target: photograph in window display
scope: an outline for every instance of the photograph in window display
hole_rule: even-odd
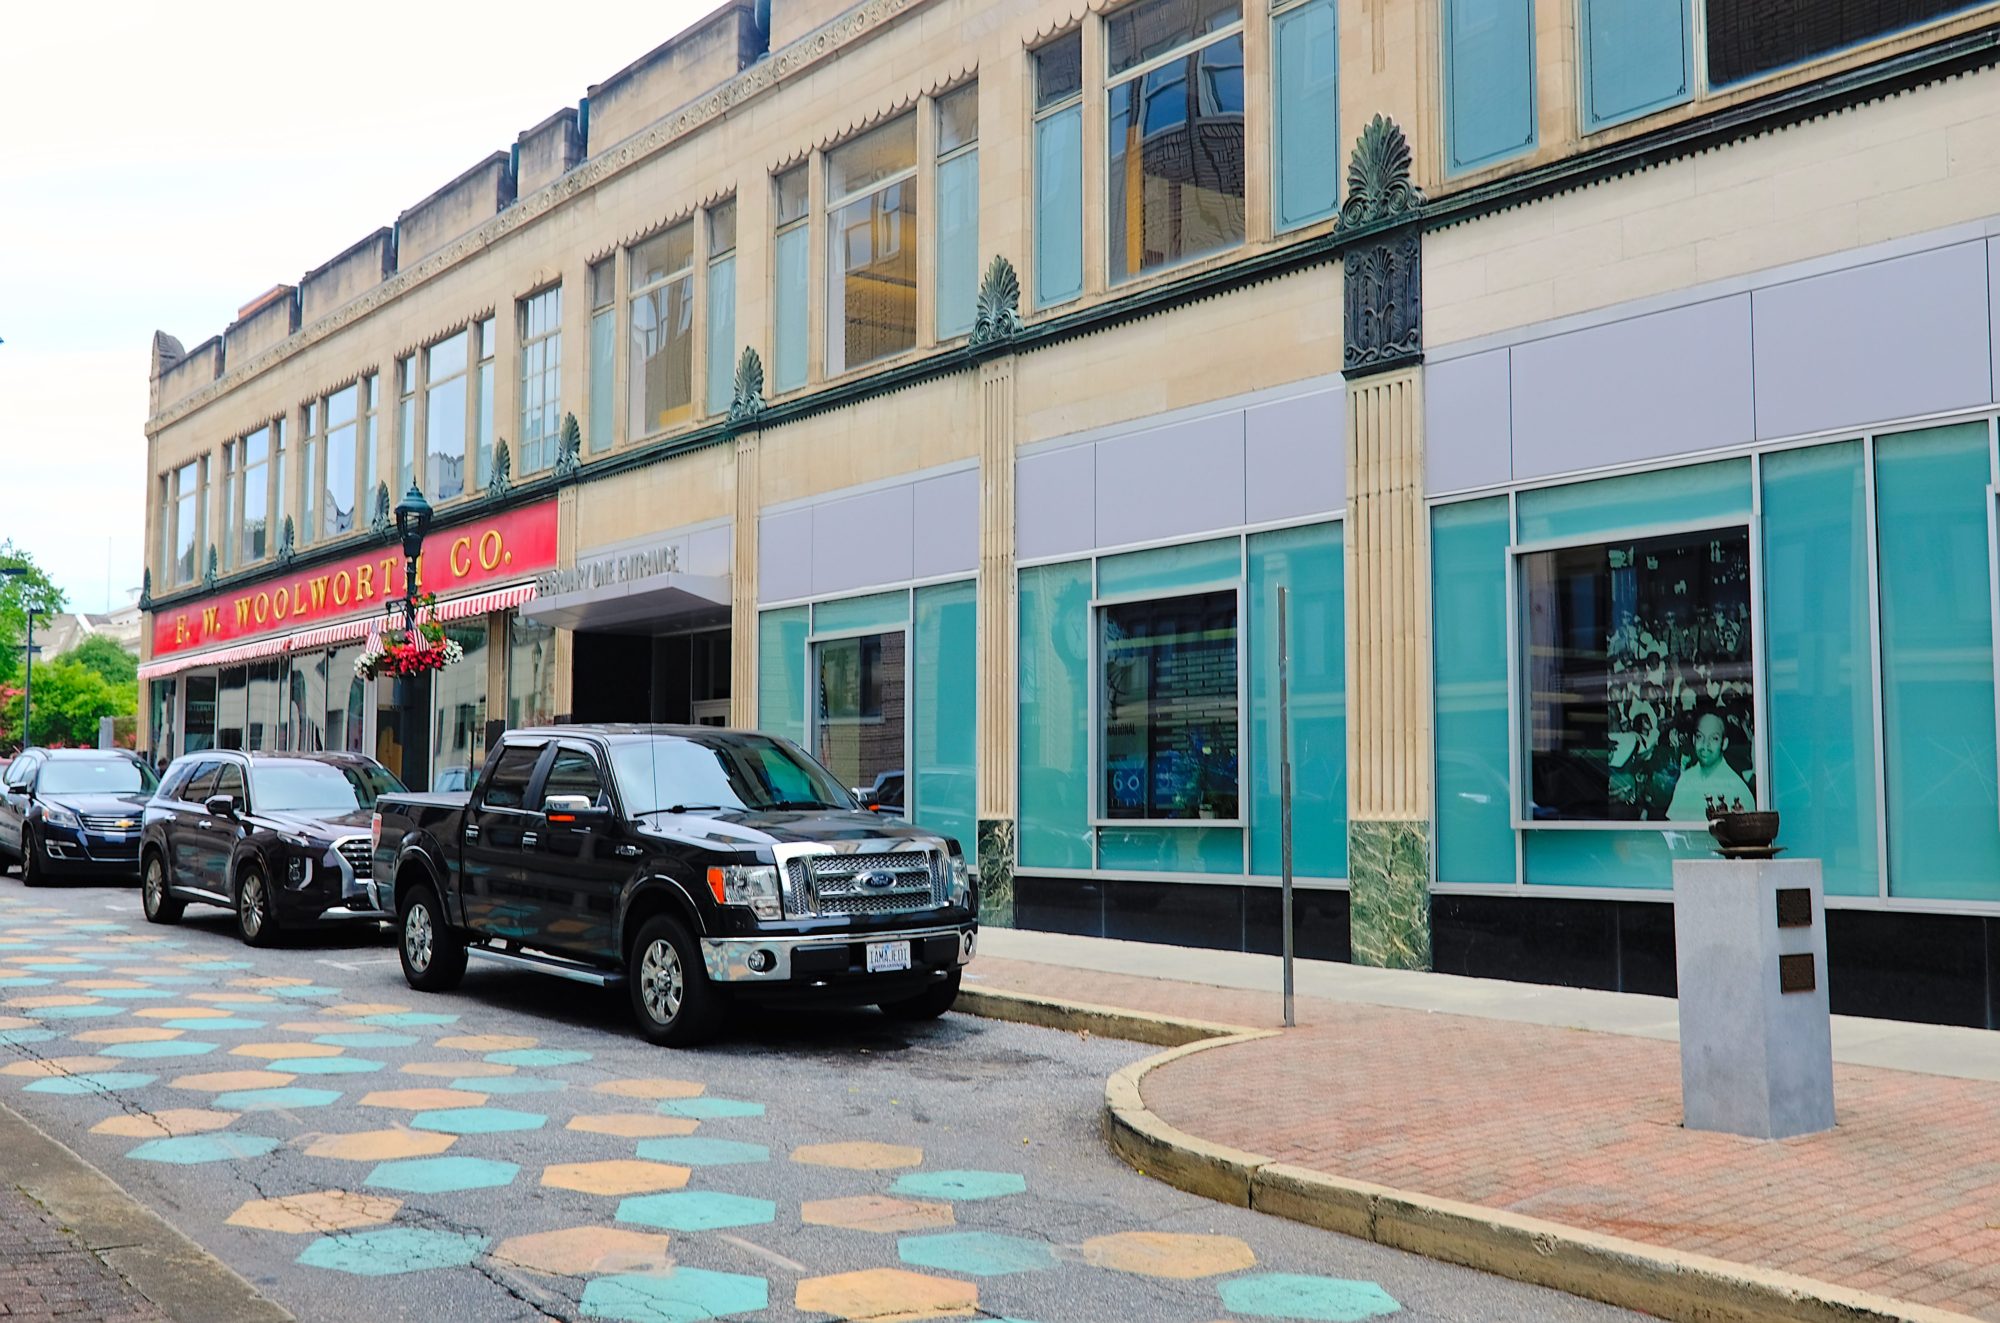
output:
[[[1531,817],[1541,820],[1706,822],[1709,799],[1754,809],[1755,696],[1748,531],[1735,527],[1531,553],[1523,557],[1529,636]]]

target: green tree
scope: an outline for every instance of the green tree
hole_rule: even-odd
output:
[[[97,672],[114,685],[136,683],[138,659],[111,639],[100,635],[93,635],[64,655],[64,659],[76,662]]]
[[[95,746],[100,718],[127,716],[136,712],[137,681],[114,683],[92,667],[66,656],[35,666],[30,738],[21,740],[23,698],[16,686],[7,686],[4,706],[0,708],[0,747],[22,743],[42,745]]]
[[[0,684],[15,685],[20,683],[24,672],[27,611],[30,607],[49,614],[61,611],[65,604],[64,594],[35,562],[32,556],[9,541],[0,540],[0,568],[24,568],[27,572],[21,575],[0,575]]]

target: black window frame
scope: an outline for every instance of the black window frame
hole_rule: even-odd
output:
[[[500,749],[494,754],[491,766],[478,782],[476,807],[481,811],[531,812],[528,806],[539,784],[547,757],[554,744],[553,740],[538,739],[534,740],[503,740]],[[520,801],[513,804],[492,802],[491,793],[499,777],[501,766],[509,754],[519,750],[531,750],[535,756],[528,766],[527,778],[521,783]]]

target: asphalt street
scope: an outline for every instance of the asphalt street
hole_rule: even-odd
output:
[[[1045,1323],[1203,1323],[1217,1319],[1589,1321],[1637,1316],[1204,1200],[1147,1179],[1108,1155],[1097,1128],[1105,1076],[1151,1050],[1139,1045],[956,1015],[912,1028],[869,1011],[740,1015],[723,1043],[693,1052],[652,1048],[629,1029],[623,995],[476,964],[457,993],[427,996],[407,988],[385,933],[348,928],[261,952],[240,945],[224,912],[192,907],[179,927],[147,925],[134,888],[69,884],[28,892],[11,873],[0,881],[0,1096],[304,1320],[775,1319],[982,1317]]]

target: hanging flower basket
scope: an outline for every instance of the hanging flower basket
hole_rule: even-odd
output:
[[[364,679],[373,679],[383,675],[407,678],[439,671],[462,660],[464,655],[461,645],[447,637],[444,627],[428,615],[436,597],[432,595],[419,599],[416,605],[416,623],[413,629],[385,628],[355,663],[355,674]]]

